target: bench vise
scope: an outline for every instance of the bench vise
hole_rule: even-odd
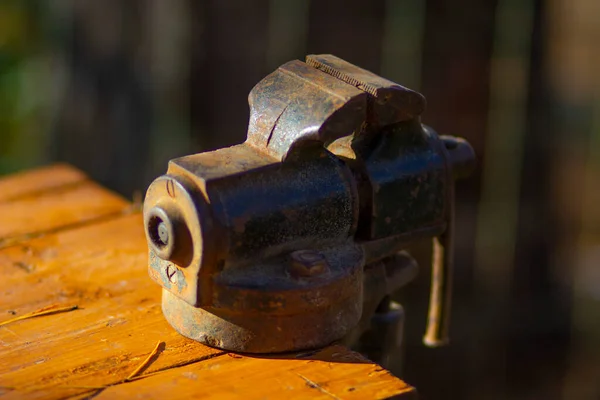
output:
[[[319,348],[346,336],[362,325],[388,295],[415,277],[416,262],[403,250],[410,241],[428,236],[434,239],[431,301],[425,343],[434,346],[446,343],[451,292],[454,179],[468,175],[474,166],[474,152],[466,140],[438,135],[420,122],[420,115],[426,106],[424,96],[331,55],[309,55],[305,61],[289,61],[258,83],[249,94],[250,118],[247,139],[243,144],[170,160],[166,175],[159,177],[149,186],[144,204],[144,221],[149,249],[149,274],[163,289],[162,310],[169,323],[183,335],[214,347],[240,352],[267,353]]]

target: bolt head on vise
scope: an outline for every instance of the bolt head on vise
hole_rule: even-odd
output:
[[[256,85],[249,95],[251,113],[246,143],[171,160],[167,172],[149,186],[144,204],[144,221],[149,249],[149,276],[163,288],[162,309],[167,320],[180,334],[212,346],[240,352],[271,353],[322,347],[345,336],[359,323],[363,310],[364,286],[370,272],[364,266],[395,255],[411,238],[440,235],[448,226],[448,189],[452,183],[451,165],[468,165],[471,147],[455,141],[445,147],[437,134],[421,125],[419,117],[425,106],[424,96],[330,55],[307,56],[307,62],[294,61],[284,64]],[[368,287],[395,289],[381,283],[390,278],[380,273],[377,279],[370,277]]]

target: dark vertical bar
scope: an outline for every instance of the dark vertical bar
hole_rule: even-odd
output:
[[[137,50],[143,47],[144,36],[140,34],[143,13],[138,12],[143,5],[138,1],[126,2],[111,0],[101,4],[96,2],[73,2],[73,20],[72,41],[66,50],[68,80],[64,99],[54,133],[56,158],[73,164],[89,173],[95,180],[128,196],[144,187],[144,168],[148,154],[148,146],[152,123],[152,100],[147,89],[148,77],[145,71],[137,66],[146,64]]]
[[[157,177],[165,172],[170,159],[188,154],[193,150],[191,144],[189,106],[190,29],[189,12],[189,2],[185,0],[144,0],[141,12],[145,17],[145,29],[143,33],[147,46],[143,50],[147,55],[148,62],[143,68],[150,72],[151,80],[150,90],[153,101],[153,126],[149,145],[150,156],[145,168],[147,185]]]
[[[382,44],[382,56],[381,75],[411,89],[419,91],[421,87],[422,57],[423,53],[424,30],[426,2],[421,0],[386,0],[383,43]]]
[[[575,233],[561,223],[555,193],[556,178],[554,174],[557,160],[556,147],[549,144],[571,140],[572,131],[562,133],[568,137],[562,137],[557,127],[561,125],[560,114],[553,112],[553,103],[557,104],[549,88],[545,51],[547,47],[545,19],[545,1],[535,0],[535,7],[530,78],[529,117],[524,152],[526,162],[523,169],[520,204],[520,213],[509,317],[507,356],[507,386],[511,393],[518,393],[526,397],[556,399],[563,398],[561,387],[568,357],[571,323],[571,299],[570,268],[563,268],[560,276],[555,273],[561,242]]]
[[[268,0],[249,1],[241,0],[220,1],[216,0],[202,1],[190,1],[192,25],[191,90],[191,128],[198,150],[209,150],[241,142],[245,139],[249,114],[247,99],[248,93],[256,83],[266,75],[266,61],[268,22]]]
[[[433,127],[438,133],[456,135],[466,138],[472,145],[480,161],[483,152],[489,105],[490,59],[493,41],[496,1],[467,0],[459,5],[449,0],[428,0],[426,5],[421,78],[421,91],[427,99],[428,106],[422,122]],[[471,380],[469,355],[472,351],[475,332],[471,329],[478,321],[472,314],[473,304],[473,244],[475,240],[475,225],[480,186],[479,182],[481,171],[478,166],[476,173],[467,180],[457,182],[456,186],[454,278],[453,304],[451,317],[450,346],[429,350],[420,343],[426,320],[430,278],[430,244],[420,243],[414,246],[413,253],[421,266],[421,273],[417,281],[410,285],[401,295],[407,316],[404,379],[417,387],[422,398],[467,399]]]
[[[306,53],[306,46],[308,26],[308,14],[310,5],[310,1],[304,0],[269,0],[269,27],[267,57],[266,63],[269,71],[274,70],[282,64],[295,59],[304,60]]]
[[[381,64],[382,42],[385,12],[385,0],[373,0],[369,1],[353,0],[320,0],[311,2],[309,14],[310,18],[308,40],[308,53],[318,54],[323,53],[333,54],[354,64],[379,74]]]
[[[447,0],[429,0],[427,4],[422,77],[422,91],[427,99],[427,109],[423,116],[423,122],[433,127],[438,133],[457,135],[465,138],[471,143],[478,158],[478,166],[484,157],[484,138],[487,127],[490,87],[490,61],[494,31],[494,22],[496,1],[483,2],[470,0],[458,7],[454,2]],[[473,248],[475,229],[476,204],[479,199],[481,168],[477,168],[469,179],[458,181],[456,191],[456,232],[455,273],[458,295],[465,290],[469,290],[472,284]]]

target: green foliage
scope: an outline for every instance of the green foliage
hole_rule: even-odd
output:
[[[41,82],[48,78],[48,71],[43,60],[45,51],[49,46],[47,39],[43,33],[43,15],[38,1],[3,0],[0,4],[0,174],[32,166],[40,163],[47,131],[41,126],[45,103],[43,91],[36,87],[36,82]]]

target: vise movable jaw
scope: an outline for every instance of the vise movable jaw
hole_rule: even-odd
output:
[[[324,346],[349,334],[380,300],[414,277],[416,263],[402,250],[408,242],[421,237],[435,237],[438,258],[434,261],[429,326],[424,340],[432,346],[446,342],[450,291],[454,178],[469,174],[474,162],[473,150],[465,140],[439,136],[419,121],[426,102],[422,95],[330,55],[310,55],[305,62],[289,61],[258,83],[248,96],[251,110],[247,139],[243,144],[170,160],[167,174],[156,179],[148,189],[144,205],[144,221],[149,248],[149,275],[163,287],[162,309],[167,320],[181,334],[211,346],[235,351],[261,353],[292,351]]]

